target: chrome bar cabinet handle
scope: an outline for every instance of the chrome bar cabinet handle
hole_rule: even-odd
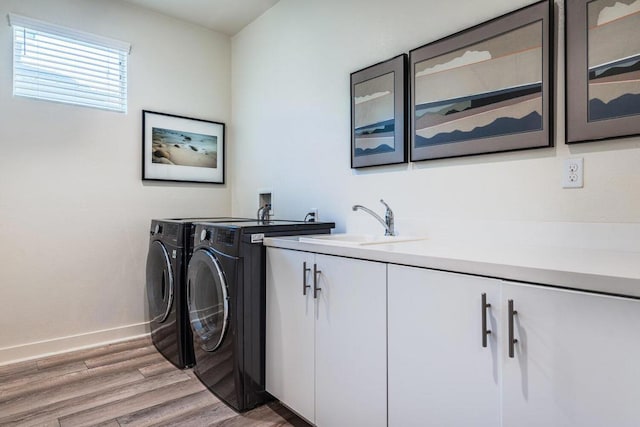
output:
[[[487,309],[491,307],[491,304],[486,302],[487,300],[486,293],[481,293],[481,302],[482,324],[482,347],[486,349],[487,345],[488,335],[491,334],[491,330],[487,329]]]
[[[311,269],[307,267],[307,265],[306,261],[304,262],[303,263],[303,295],[306,296],[307,292],[307,288],[310,288],[310,286],[311,285],[307,284],[307,273],[311,271]]]
[[[509,342],[509,358],[514,358],[514,349],[515,345],[518,341],[514,336],[514,317],[518,312],[514,308],[513,304],[513,300],[508,300],[508,332],[509,338],[508,336]]]
[[[313,293],[314,299],[316,299],[321,288],[318,285],[318,277],[321,272],[322,271],[317,269],[317,264],[314,263],[313,272]]]

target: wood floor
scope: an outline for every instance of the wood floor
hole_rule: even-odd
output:
[[[294,426],[299,427],[307,424],[276,402],[239,414],[224,404],[204,387],[190,369],[179,370],[161,356],[147,338],[0,367],[0,426],[199,426],[241,427]]]

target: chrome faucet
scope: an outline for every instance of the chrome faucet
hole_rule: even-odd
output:
[[[270,221],[270,216],[271,204],[268,203],[258,209],[257,214],[257,220],[260,222],[266,223]]]
[[[394,223],[394,216],[393,212],[387,203],[382,199],[379,201],[384,205],[386,209],[385,216],[384,220],[377,214],[368,208],[364,206],[360,205],[354,205],[352,208],[353,211],[362,210],[370,214],[384,226],[385,230],[385,236],[395,236]]]

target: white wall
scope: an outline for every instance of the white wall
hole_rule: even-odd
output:
[[[276,216],[302,218],[308,208],[319,207],[321,219],[335,220],[339,231],[382,233],[382,227],[363,213],[350,211],[353,203],[361,203],[382,213],[381,196],[394,207],[399,232],[421,232],[433,237],[469,235],[486,240],[518,238],[526,242],[593,247],[607,246],[640,250],[640,137],[568,146],[564,142],[564,46],[563,1],[557,3],[558,39],[556,148],[431,161],[361,170],[350,170],[350,121],[349,76],[352,72],[528,4],[528,0],[455,1],[389,0],[283,0],[232,39],[232,111],[234,128],[233,205],[234,215],[253,215],[257,206],[257,188],[273,188]],[[584,189],[561,189],[561,168],[564,159],[574,156],[584,157],[585,185]]]
[[[225,122],[230,120],[230,39],[226,36],[114,0],[3,0],[0,4],[0,17],[10,12],[130,42],[128,114],[122,114],[12,97],[12,39],[10,26],[0,24],[0,283],[0,362],[131,336],[145,332],[145,263],[150,219],[158,217],[229,215],[231,211],[229,185],[150,183],[141,181],[141,110],[145,109]]]

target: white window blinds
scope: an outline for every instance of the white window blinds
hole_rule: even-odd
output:
[[[122,42],[9,13],[9,22],[13,29],[14,42],[13,73],[13,83],[14,95],[60,102],[127,113],[127,57],[131,48],[128,43]]]

